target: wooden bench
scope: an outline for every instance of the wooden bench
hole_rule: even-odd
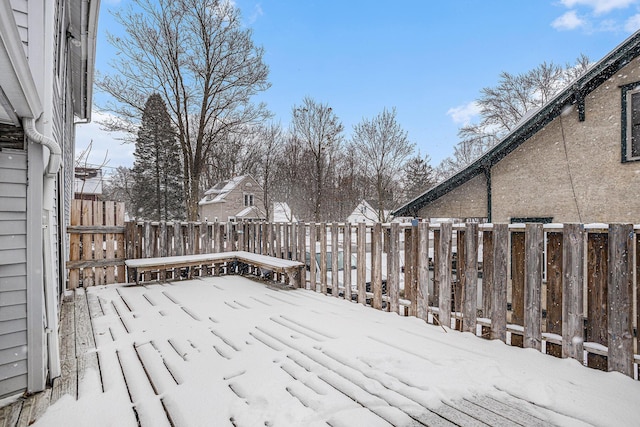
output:
[[[191,278],[196,274],[202,276],[210,274],[220,274],[221,268],[225,266],[227,274],[242,273],[244,265],[254,268],[254,272],[258,269],[261,274],[274,273],[284,276],[289,284],[294,287],[304,287],[304,263],[297,261],[288,260],[244,251],[233,251],[229,252],[138,259],[130,259],[125,261],[128,273],[128,281],[138,283],[149,280],[145,278],[145,274],[155,273],[159,281],[165,280],[167,271],[172,271],[175,278]]]

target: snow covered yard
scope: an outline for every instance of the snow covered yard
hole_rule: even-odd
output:
[[[640,416],[640,382],[619,374],[587,369],[574,360],[562,360],[519,348],[430,325],[417,319],[402,317],[308,291],[272,287],[236,275],[143,286],[112,285],[88,288],[87,293],[99,361],[99,371],[91,368],[79,377],[79,399],[63,395],[34,425],[151,426],[305,426],[322,425],[341,426],[478,425],[636,425]]]

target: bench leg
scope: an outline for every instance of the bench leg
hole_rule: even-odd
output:
[[[302,271],[302,267],[296,267],[287,271],[287,278],[289,279],[289,283],[291,287],[298,288],[304,288],[305,286],[304,285]]]

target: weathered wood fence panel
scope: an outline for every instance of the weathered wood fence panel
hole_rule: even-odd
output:
[[[464,285],[463,327],[463,331],[467,332],[476,333],[477,314],[477,299],[478,293],[477,289],[478,277],[477,261],[478,262],[478,223],[468,223],[466,227],[464,246],[465,246],[465,267],[464,272],[465,276]]]
[[[524,347],[541,350],[542,341],[541,320],[541,315],[542,311],[541,306],[542,277],[543,273],[542,265],[543,255],[543,231],[542,224],[538,223],[526,224],[525,239],[525,286],[524,305],[525,309],[524,324]]]
[[[633,226],[629,224],[610,224],[609,229],[609,263],[608,312],[608,370],[620,372],[629,376],[633,376],[633,265],[632,261],[633,253]]]
[[[125,281],[123,259],[219,252],[237,249],[306,262],[309,289],[379,309],[412,316],[518,346],[530,347],[560,357],[571,357],[596,368],[634,375],[637,369],[637,328],[640,321],[638,282],[640,278],[640,229],[628,224],[597,225],[553,224],[434,224],[423,222],[382,224],[302,223],[291,224],[239,223],[123,222],[123,205],[108,202],[98,205],[76,201],[70,227],[69,288]],[[172,280],[162,272],[154,272],[149,279]],[[216,268],[198,274],[220,274]]]
[[[507,307],[507,299],[508,293],[507,289],[508,279],[508,247],[509,237],[508,226],[505,224],[495,224],[493,231],[493,275],[491,306],[491,331],[490,338],[498,339],[506,343]]]
[[[563,248],[562,305],[561,329],[562,339],[562,357],[569,357],[579,360],[583,359],[584,326],[583,293],[584,271],[584,243],[585,235],[583,226],[579,224],[566,224],[564,230],[562,244]]]
[[[125,281],[125,254],[124,235],[125,231],[124,214],[124,204],[111,202],[97,202],[82,200],[72,200],[70,224],[67,228],[70,244],[70,252],[66,267],[69,271],[68,278],[68,289],[121,282]]]

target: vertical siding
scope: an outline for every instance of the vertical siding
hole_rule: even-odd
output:
[[[0,398],[17,393],[25,389],[27,385],[27,371],[26,360],[27,356],[26,287],[27,283],[26,276],[26,217],[27,169],[26,151],[4,149],[0,154]]]
[[[25,53],[28,57],[28,10],[27,0],[9,0],[12,7],[14,16]]]

